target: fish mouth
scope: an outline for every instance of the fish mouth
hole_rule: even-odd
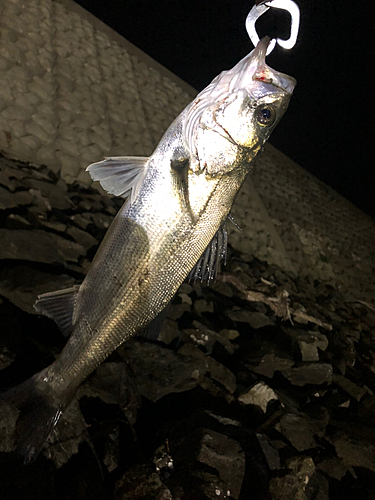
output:
[[[270,37],[264,37],[258,43],[254,50],[239,62],[231,71],[237,73],[237,77],[233,78],[233,86],[232,90],[236,90],[241,88],[246,89],[249,94],[255,98],[271,93],[275,93],[275,87],[291,95],[296,85],[296,81],[293,77],[277,71],[269,67],[265,62],[267,49],[271,41]]]

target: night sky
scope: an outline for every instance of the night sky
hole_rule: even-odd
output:
[[[374,27],[370,22],[373,17],[369,12],[372,2],[350,1],[297,0],[301,10],[301,24],[296,46],[290,52],[277,46],[267,60],[268,65],[297,79],[298,84],[288,110],[271,137],[271,143],[295,161],[370,215],[375,216],[373,193],[375,188],[374,141],[374,93],[375,84],[373,80],[375,47],[373,39]],[[255,0],[79,0],[78,3],[197,90],[201,90],[220,72],[233,66],[253,48],[245,29],[245,19]],[[284,38],[289,37],[289,15],[283,11],[271,9],[257,21],[258,34]]]

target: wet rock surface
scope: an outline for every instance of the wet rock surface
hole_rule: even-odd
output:
[[[229,249],[229,260],[215,284],[184,283],[177,293],[158,341],[132,340],[120,347],[82,385],[39,458],[25,467],[14,449],[13,430],[18,413],[3,402],[0,406],[0,482],[2,499],[98,499],[187,499],[328,499],[375,498],[375,303],[356,299],[356,291],[290,273]],[[52,362],[67,341],[50,319],[38,316],[32,306],[38,294],[81,283],[99,244],[122,201],[108,197],[77,183],[68,187],[45,167],[34,167],[2,158],[0,162],[0,390],[14,386]]]

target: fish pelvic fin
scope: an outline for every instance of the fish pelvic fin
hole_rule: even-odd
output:
[[[138,194],[146,172],[149,159],[148,157],[130,157],[107,157],[102,161],[91,164],[86,169],[89,173],[94,181],[99,181],[102,187],[110,194],[126,198],[130,195],[131,204],[135,200]]]
[[[23,456],[25,464],[33,462],[41,451],[48,437],[57,423],[63,411],[64,404],[54,404],[50,403],[46,393],[40,389],[42,386],[40,381],[43,376],[43,371],[42,371],[18,386],[0,394],[0,402],[18,410],[18,418],[13,432],[16,449]]]
[[[34,309],[39,313],[44,315],[54,320],[64,336],[69,336],[73,329],[73,315],[77,300],[77,296],[80,286],[76,285],[66,289],[46,293],[38,296],[38,298],[34,305]]]

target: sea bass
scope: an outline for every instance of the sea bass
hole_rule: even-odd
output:
[[[18,441],[27,463],[35,458],[66,407],[72,399],[78,387],[96,367],[124,342],[137,335],[160,317],[181,284],[198,263],[200,270],[192,271],[201,276],[211,271],[220,256],[213,257],[213,242],[218,240],[236,195],[251,167],[252,162],[284,113],[296,83],[294,79],[268,67],[264,61],[270,38],[263,38],[255,49],[230,70],[221,72],[186,108],[172,123],[149,158],[115,157],[90,165],[87,170],[109,193],[127,198],[108,231],[81,286],[39,296],[35,306],[36,310],[55,320],[62,332],[70,337],[56,361],[24,383],[1,396],[19,408]],[[223,237],[214,247],[221,250]]]

